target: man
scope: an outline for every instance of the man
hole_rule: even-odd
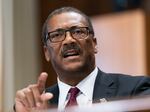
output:
[[[40,74],[37,84],[30,85],[22,90],[17,91],[15,101],[15,106],[16,112],[28,112],[35,109],[46,109],[50,108],[50,106],[54,105],[58,105],[58,110],[63,110],[72,102],[70,99],[73,93],[69,93],[71,88],[75,88],[78,93],[76,93],[74,101],[77,105],[81,106],[86,105],[90,105],[95,102],[101,101],[104,97],[107,101],[111,98],[123,97],[139,95],[150,95],[150,78],[142,77],[135,77],[119,74],[110,74],[102,72],[95,64],[95,55],[97,52],[97,43],[91,22],[87,16],[78,10],[74,8],[70,7],[63,7],[52,12],[48,17],[44,25],[43,30],[43,34],[42,38],[44,43],[44,47],[45,57],[48,62],[52,61],[51,62],[57,74],[58,78],[57,77],[58,83],[50,88],[45,89],[45,83],[48,76],[45,72]]]

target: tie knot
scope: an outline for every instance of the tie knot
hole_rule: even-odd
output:
[[[71,87],[68,93],[70,93],[72,97],[76,97],[76,96],[79,92],[80,91],[77,87],[73,87],[72,89]]]

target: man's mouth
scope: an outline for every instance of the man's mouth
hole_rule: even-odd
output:
[[[66,58],[74,56],[78,56],[79,55],[79,51],[75,49],[72,49],[68,50],[63,53],[63,57]]]

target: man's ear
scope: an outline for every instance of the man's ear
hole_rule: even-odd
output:
[[[93,38],[94,46],[94,52],[95,54],[98,53],[97,40],[96,38]]]
[[[43,48],[44,50],[45,58],[49,63],[50,59],[50,54],[48,49],[46,45],[45,44]]]

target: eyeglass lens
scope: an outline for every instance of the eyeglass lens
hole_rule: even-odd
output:
[[[88,27],[72,27],[72,28],[65,30],[67,29],[59,29],[55,31],[51,32],[48,33],[48,40],[49,38],[51,42],[59,42],[63,41],[66,37],[66,32],[69,31],[72,37],[78,39],[83,39],[87,37],[89,32]]]

